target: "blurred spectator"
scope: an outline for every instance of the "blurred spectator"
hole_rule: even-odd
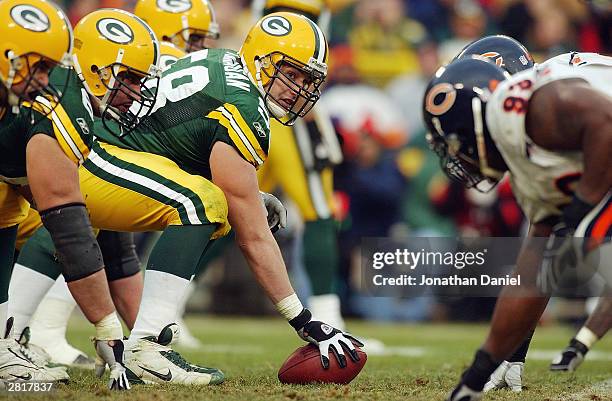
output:
[[[348,32],[339,32],[332,22],[332,29],[337,41],[346,41],[354,52],[355,66],[364,81],[376,85],[383,85],[394,77],[400,74],[418,71],[418,65],[414,47],[426,38],[426,29],[418,22],[408,17],[402,0],[360,0],[343,14],[344,24]]]
[[[404,74],[391,81],[387,86],[386,91],[392,100],[399,108],[406,121],[408,132],[412,135],[420,135],[424,133],[424,128],[421,111],[422,105],[422,100],[427,84],[440,65],[440,61],[437,44],[432,41],[425,41],[417,49],[419,68],[416,73]]]
[[[440,58],[444,64],[454,57],[468,44],[484,35],[487,27],[487,17],[480,4],[473,0],[458,0],[453,4],[449,20],[452,36],[440,45]]]

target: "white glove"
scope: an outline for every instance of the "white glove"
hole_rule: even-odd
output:
[[[285,228],[287,225],[287,210],[277,197],[271,194],[259,191],[262,199],[262,203],[267,213],[267,219],[270,230],[274,233],[280,228]]]
[[[483,391],[486,392],[503,388],[508,387],[514,392],[522,392],[522,375],[524,368],[524,362],[511,362],[503,361],[490,377],[489,381],[485,385]]]
[[[96,376],[100,377],[104,374],[106,366],[108,365],[110,369],[110,379],[107,387],[111,390],[129,390],[130,386],[123,361],[124,346],[122,340],[97,340],[93,339],[97,355],[95,365],[95,372]]]

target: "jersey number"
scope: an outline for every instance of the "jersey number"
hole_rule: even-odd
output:
[[[169,102],[177,102],[187,98],[195,93],[204,89],[210,81],[208,69],[202,61],[206,59],[208,55],[208,50],[201,50],[179,60],[164,71],[159,83],[157,90],[157,97],[152,113],[163,107]]]

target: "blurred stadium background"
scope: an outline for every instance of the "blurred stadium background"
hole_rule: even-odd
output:
[[[437,158],[427,148],[421,116],[421,99],[426,84],[439,65],[451,59],[467,43],[487,34],[507,34],[524,43],[538,61],[572,50],[612,54],[612,1],[547,0],[328,0],[332,15],[329,36],[331,48],[330,75],[321,102],[331,113],[343,143],[345,162],[335,170],[336,207],[335,214],[340,232],[341,264],[337,285],[345,316],[380,321],[476,321],[489,319],[495,299],[489,298],[419,298],[411,299],[367,298],[354,283],[359,275],[359,247],[361,238],[367,236],[405,238],[412,236],[521,236],[525,229],[525,222],[507,183],[500,184],[495,191],[486,195],[469,191],[448,181],[439,168]],[[198,289],[188,302],[188,313],[251,315],[273,312],[273,308],[256,285],[236,247],[222,252],[197,283]],[[212,0],[221,29],[219,46],[238,49],[252,20],[249,0]],[[302,267],[297,262],[300,249],[300,218],[294,217],[289,228],[278,234],[293,281],[303,300],[309,292]],[[59,0],[73,23],[92,10],[103,7],[116,7],[131,10],[135,1],[125,0]],[[565,300],[555,299],[543,320],[577,323],[586,316],[584,299]],[[142,238],[138,248],[145,261],[151,238]]]

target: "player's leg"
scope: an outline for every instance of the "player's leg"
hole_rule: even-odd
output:
[[[27,352],[12,336],[12,329],[13,319],[8,317],[9,284],[13,267],[13,260],[17,235],[17,225],[27,217],[29,205],[16,191],[4,183],[0,183],[0,324],[1,329],[0,336],[0,379],[7,380],[29,380],[48,381],[67,380],[68,376],[65,371],[58,369],[49,370],[44,367],[38,365],[31,360]]]
[[[26,219],[19,226],[18,237],[19,254],[14,269],[14,274],[9,287],[10,298],[9,307],[9,312],[14,318],[14,337],[19,339],[25,328],[29,326],[31,318],[45,295],[61,274],[61,266],[54,256],[54,249],[53,242],[47,230],[38,228],[43,226],[37,211],[30,210]]]
[[[29,323],[30,331],[29,347],[35,349],[40,354],[44,352],[49,358],[52,363],[85,369],[94,369],[94,360],[86,354],[68,343],[66,337],[66,331],[69,319],[76,306],[76,302],[67,287],[64,278],[60,275],[38,306]]]
[[[583,361],[587,353],[594,345],[594,344],[606,334],[612,325],[612,297],[601,297],[598,302],[596,307],[585,323],[574,337],[570,340],[569,344],[561,353],[550,365],[550,370],[555,371],[574,371]]]
[[[142,295],[143,283],[143,277],[140,266],[140,262],[136,253],[133,233],[129,232],[121,232],[101,230],[97,237],[105,261],[106,269],[106,274],[114,304],[123,320],[129,329],[132,330],[138,311]]]
[[[223,380],[223,373],[216,369],[199,367],[188,363],[170,347],[177,338],[176,324],[177,308],[194,273],[210,239],[223,235],[228,231],[227,214],[227,205],[222,191],[204,178],[186,173],[171,161],[160,156],[126,150],[102,144],[94,149],[81,170],[81,184],[94,225],[105,229],[121,231],[163,231],[149,258],[145,274],[143,295],[134,327],[126,344],[126,362],[131,374],[130,380],[145,382],[172,382],[188,384],[202,384],[217,383]]]
[[[311,312],[320,319],[340,328],[345,326],[341,315],[339,299],[335,292],[335,280],[338,268],[338,251],[336,226],[332,218],[333,172],[329,161],[321,160],[314,150],[318,146],[324,146],[316,141],[320,137],[314,121],[306,122],[300,118],[291,130],[273,122],[273,128],[277,134],[271,144],[270,155],[267,161],[269,172],[281,186],[284,192],[296,203],[305,222],[303,237],[303,263],[310,281],[312,296],[308,301]],[[264,182],[267,178],[263,176],[259,179]]]
[[[486,392],[507,387],[516,392],[522,391],[522,378],[526,357],[534,332],[532,331],[514,353],[497,368],[491,376],[489,380],[485,385],[484,390]]]
[[[482,348],[478,350],[471,365],[464,373],[459,384],[451,394],[449,400],[453,401],[462,400],[479,400],[485,384],[493,373],[503,361],[514,353],[534,329],[548,302],[548,297],[540,296],[536,287],[528,288],[524,286],[520,295],[511,287],[504,288],[500,294],[494,312],[488,336]],[[515,274],[520,274],[523,283],[535,283],[537,274],[542,262],[542,256],[545,246],[545,242],[534,237],[547,236],[550,232],[550,228],[543,225],[536,225],[531,229],[528,237],[517,259],[517,265]]]

